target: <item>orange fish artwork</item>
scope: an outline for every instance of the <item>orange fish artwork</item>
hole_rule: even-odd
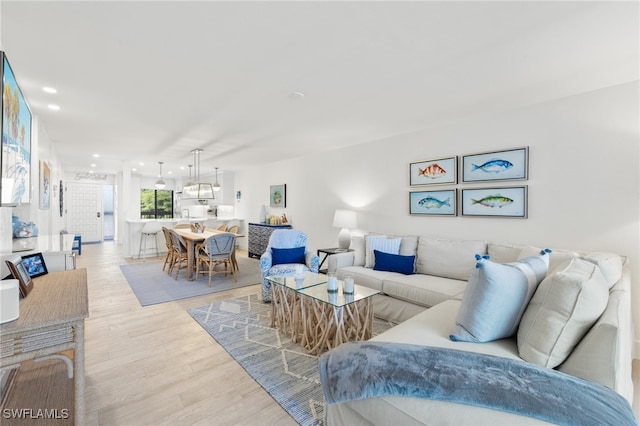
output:
[[[448,172],[439,165],[440,164],[434,163],[422,169],[418,168],[418,176],[421,176],[434,179],[441,176],[446,174]]]

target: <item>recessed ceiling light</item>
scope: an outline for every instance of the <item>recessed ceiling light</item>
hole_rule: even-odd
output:
[[[166,173],[171,174],[172,174],[172,171],[169,171]]]
[[[143,162],[139,162],[139,166],[144,166],[144,163]]]
[[[92,156],[95,158],[99,158],[101,156],[98,154],[93,154]]]
[[[92,167],[96,167],[96,164],[92,163],[91,166]]]
[[[90,170],[89,173],[94,173],[94,171],[92,170]]]
[[[57,111],[60,110],[60,106],[54,104],[50,104],[46,106],[49,108],[49,109]]]
[[[132,171],[137,171],[137,169],[136,168],[132,168]]]
[[[57,93],[57,90],[55,88],[49,87],[43,87],[43,90],[44,92],[53,94]]]
[[[305,94],[299,91],[294,91],[288,95],[289,98],[293,100],[296,100],[304,98]]]

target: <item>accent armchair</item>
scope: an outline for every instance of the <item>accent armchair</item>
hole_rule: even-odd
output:
[[[306,271],[317,273],[319,268],[319,257],[306,249],[307,237],[304,231],[288,229],[280,229],[274,231],[271,235],[266,249],[260,259],[260,265],[262,276],[262,299],[265,303],[271,301],[271,283],[265,278],[269,276],[290,276],[294,275],[296,265],[303,264]]]

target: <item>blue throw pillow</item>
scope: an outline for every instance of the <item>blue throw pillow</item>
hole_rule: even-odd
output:
[[[296,248],[271,248],[272,254],[272,265],[283,264],[300,263],[305,264],[305,247],[298,247]]]
[[[395,255],[376,250],[374,250],[374,255],[375,261],[373,270],[396,272],[409,275],[414,273],[415,256]]]
[[[526,308],[537,287],[545,277],[548,269],[550,250],[546,249],[538,256],[527,257],[516,262],[501,264],[490,261],[488,256],[483,257],[476,255],[477,262],[475,270],[469,279],[457,316],[454,332],[450,336],[451,341],[461,341],[481,343],[509,337],[515,333]]]

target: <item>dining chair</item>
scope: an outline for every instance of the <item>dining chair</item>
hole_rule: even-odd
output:
[[[226,232],[227,230],[227,224],[223,224],[221,225],[216,229],[219,231]]]
[[[171,274],[171,268],[173,260],[173,246],[170,229],[163,226],[162,229],[165,239],[166,246],[167,250],[167,255],[166,255],[162,270],[164,271],[168,264],[170,266],[167,270],[168,273]]]
[[[227,232],[231,233],[236,234],[238,233],[239,227],[238,225],[233,225],[227,229]]]
[[[170,274],[172,273],[173,269],[177,267],[175,279],[177,280],[179,274],[179,270],[184,267],[185,269],[189,267],[188,260],[188,252],[187,245],[182,236],[173,230],[170,230],[172,243],[172,263],[170,269]]]
[[[224,275],[227,275],[229,268],[235,282],[237,280],[235,270],[232,264],[232,258],[235,248],[235,235],[228,233],[219,233],[211,236],[205,239],[203,248],[197,253],[196,268],[196,275],[208,273],[209,277],[208,286],[211,286],[211,279],[213,275],[223,272],[216,269],[218,265],[224,264]],[[208,270],[200,271],[200,265],[206,265]]]

